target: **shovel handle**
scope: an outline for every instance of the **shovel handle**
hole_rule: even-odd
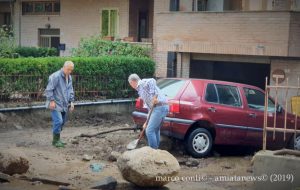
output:
[[[149,115],[147,118],[146,123],[145,122],[146,126],[147,126],[150,119],[152,113],[155,106],[154,104],[153,106],[150,110]],[[144,127],[140,134],[138,140],[139,141],[143,138],[146,127],[145,129]]]

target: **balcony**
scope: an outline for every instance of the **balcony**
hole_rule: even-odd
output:
[[[245,55],[276,56],[281,56],[300,57],[300,12],[284,11],[245,11],[243,12],[170,12],[158,13],[156,19],[156,28],[154,36],[158,51],[188,52],[195,53],[222,54]]]

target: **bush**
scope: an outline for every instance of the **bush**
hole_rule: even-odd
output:
[[[74,56],[85,57],[95,57],[109,55],[127,56],[140,57],[149,57],[150,52],[150,48],[140,47],[142,46],[132,44],[115,41],[108,41],[104,40],[99,36],[94,36],[87,38],[83,38],[80,40],[78,48],[74,48],[72,51],[72,55]]]
[[[13,36],[13,33],[9,26],[7,27],[0,27],[0,58],[10,58],[15,56],[15,50],[16,46],[15,39]]]
[[[23,97],[30,92],[38,92],[40,95],[44,90],[47,84],[48,76],[52,73],[60,69],[66,60],[72,60],[76,66],[73,74],[73,84],[76,91],[77,91],[76,96],[82,98],[97,98],[101,97],[108,98],[116,98],[128,97],[133,94],[132,90],[128,85],[127,76],[132,73],[136,73],[143,77],[151,77],[154,73],[154,62],[148,58],[144,58],[112,56],[106,56],[104,57],[90,57],[92,58],[74,57],[70,58],[64,57],[32,58],[22,58],[10,59],[8,58],[0,59],[0,94],[10,97],[13,95]],[[21,91],[23,95],[19,95]],[[11,75],[15,77],[7,76]]]
[[[5,27],[0,27],[0,58],[7,58],[26,57],[40,57],[57,56],[58,52],[56,48],[46,48],[26,47],[17,47],[15,39],[13,35],[13,31],[10,26],[3,26]]]
[[[25,57],[43,57],[58,56],[58,50],[55,48],[48,48],[26,47],[19,47],[15,49],[15,52],[20,55],[18,56]]]

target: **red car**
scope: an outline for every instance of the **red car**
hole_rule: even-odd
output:
[[[179,139],[184,141],[187,152],[194,157],[203,157],[208,155],[212,149],[212,145],[248,145],[256,147],[262,147],[262,143],[264,112],[264,102],[265,96],[264,91],[259,88],[254,86],[236,83],[221,81],[194,79],[165,78],[157,80],[157,84],[161,90],[168,98],[170,109],[169,113],[165,120],[161,129],[162,134]],[[276,137],[273,142],[273,132],[268,132],[267,137],[267,147],[273,149],[289,146],[300,151],[300,133],[295,139],[291,133],[286,133],[286,141],[283,141],[283,132],[276,132]],[[273,126],[275,110],[277,113],[276,127],[284,128],[284,119],[285,111],[280,105],[275,109],[274,101],[270,98],[269,100],[268,121],[268,126]],[[133,113],[133,117],[135,122],[138,126],[142,126],[146,119],[147,111],[143,106],[142,100],[139,97],[136,102],[136,109]],[[295,116],[287,112],[287,128],[294,128],[295,124]],[[297,123],[298,129],[300,125],[300,117]]]

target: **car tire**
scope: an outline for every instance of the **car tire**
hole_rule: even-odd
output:
[[[291,149],[300,151],[300,135],[298,135],[295,139],[293,135],[292,138],[291,137],[290,141],[288,145],[288,148]]]
[[[213,140],[211,134],[207,129],[201,128],[196,128],[198,129],[194,129],[188,136],[185,143],[187,152],[191,155],[196,158],[199,158],[208,156],[212,148]]]

